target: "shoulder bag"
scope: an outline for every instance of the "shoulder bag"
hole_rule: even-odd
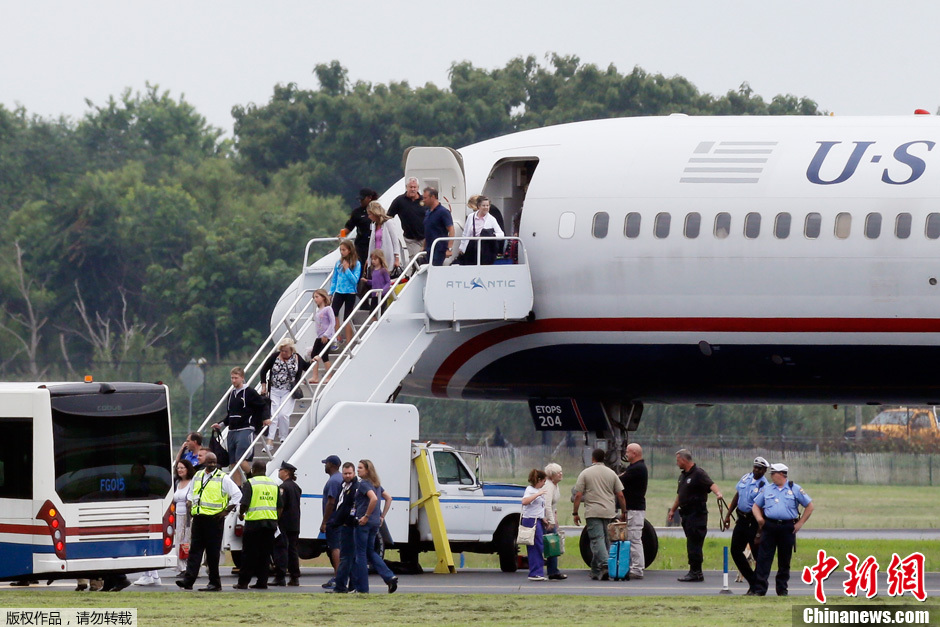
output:
[[[520,522],[518,529],[516,544],[521,545],[535,545],[535,526],[531,527],[525,527]]]

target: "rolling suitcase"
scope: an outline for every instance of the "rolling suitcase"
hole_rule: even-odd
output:
[[[608,570],[610,578],[616,581],[621,581],[629,579],[630,559],[630,541],[618,541],[611,543],[608,560]]]

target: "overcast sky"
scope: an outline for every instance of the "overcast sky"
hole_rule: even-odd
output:
[[[380,83],[406,79],[412,86],[431,82],[446,88],[449,64],[463,59],[488,69],[502,67],[512,57],[531,54],[542,60],[547,52],[569,53],[605,68],[612,63],[624,74],[637,64],[649,72],[684,76],[704,92],[721,94],[745,81],[766,100],[781,92],[810,97],[823,109],[842,115],[908,115],[918,106],[935,114],[940,104],[940,2],[924,0],[705,1],[549,0],[514,2],[506,0],[318,1],[166,0],[158,2],[75,0],[13,0],[0,4],[0,102],[9,107],[21,105],[34,115],[80,117],[87,111],[86,98],[100,104],[128,87],[142,91],[147,80],[186,98],[212,124],[231,133],[231,106],[267,102],[276,83],[293,82],[304,88],[316,88],[313,65],[337,59],[349,70],[350,79]]]

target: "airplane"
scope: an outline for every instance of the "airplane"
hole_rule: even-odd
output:
[[[593,431],[618,431],[616,441],[638,426],[644,403],[710,404],[940,404],[940,285],[940,121],[929,115],[886,117],[697,117],[675,114],[662,117],[602,119],[523,131],[461,148],[414,148],[405,154],[405,174],[440,190],[441,200],[452,212],[458,236],[467,213],[466,194],[482,193],[501,209],[509,236],[516,221],[531,275],[533,302],[527,319],[462,326],[438,333],[402,384],[402,394],[443,398],[529,401],[538,428]],[[404,190],[404,177],[379,198],[385,208]]]

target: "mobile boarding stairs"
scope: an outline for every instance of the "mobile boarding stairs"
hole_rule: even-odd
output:
[[[266,429],[254,439],[255,459],[268,461],[268,475],[275,474],[282,461],[290,462],[299,449],[315,444],[318,426],[331,416],[351,409],[345,401],[383,404],[393,402],[401,384],[439,332],[459,332],[461,326],[527,319],[533,308],[533,288],[525,248],[519,238],[476,237],[472,238],[443,238],[435,241],[435,246],[446,246],[449,241],[476,240],[516,241],[518,255],[516,260],[500,260],[494,265],[458,265],[440,266],[422,265],[424,252],[412,259],[384,297],[378,289],[373,292],[380,298],[379,305],[370,312],[363,306],[368,299],[363,298],[332,337],[330,344],[345,336],[347,324],[354,324],[354,337],[330,357],[329,368],[320,376],[318,384],[310,384],[311,372],[306,372],[296,387],[302,389],[304,398],[296,401],[289,436],[279,445],[265,446]],[[316,288],[328,289],[337,255],[335,251],[308,266],[311,245],[338,241],[334,238],[310,240],[305,251],[303,273],[292,287],[297,296],[286,307],[278,306],[284,312],[272,326],[272,331],[245,367],[246,384],[258,386],[261,365],[282,338],[292,337],[301,355],[314,344],[314,306],[312,295]],[[199,427],[200,432],[222,419],[230,386]],[[350,416],[350,438],[356,437],[352,427],[355,423]],[[271,415],[276,415],[280,407],[272,407]],[[232,473],[241,472],[235,463]],[[481,247],[477,245],[478,262]]]

